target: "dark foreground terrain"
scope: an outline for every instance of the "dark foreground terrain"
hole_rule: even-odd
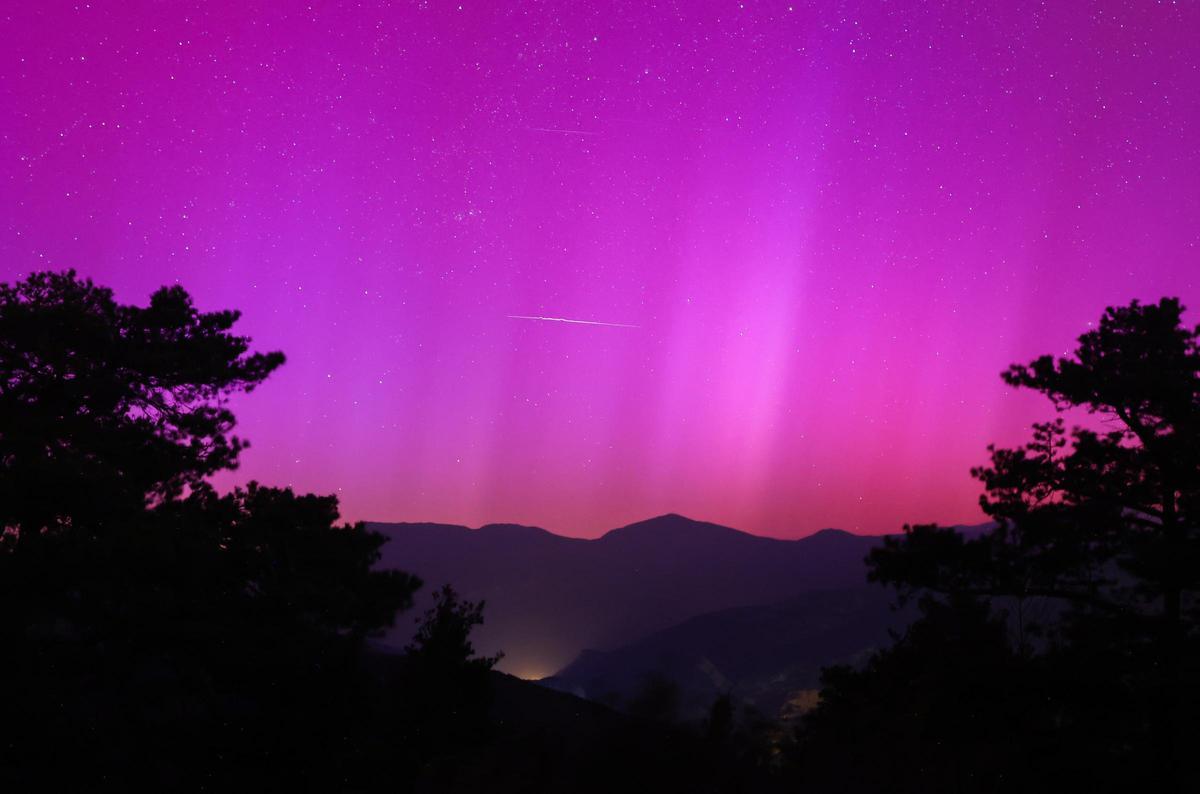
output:
[[[525,527],[388,526],[339,523],[337,499],[254,483],[219,493],[209,477],[235,468],[243,447],[229,406],[284,363],[282,353],[250,353],[249,340],[232,334],[237,312],[199,312],[181,287],[163,288],[144,307],[119,304],[110,291],[69,273],[38,273],[0,289],[0,677],[0,788],[5,791],[688,792],[1107,792],[1200,790],[1200,500],[1200,330],[1184,325],[1178,300],[1109,308],[1068,358],[1043,357],[1005,371],[1004,380],[1101,421],[1069,429],[1061,416],[1035,425],[1027,444],[993,449],[975,471],[990,524],[973,531],[919,524],[878,540],[825,531],[800,541],[773,541],[671,515],[625,527],[594,541],[575,541]],[[502,649],[522,676],[561,670],[545,687],[496,672]]]

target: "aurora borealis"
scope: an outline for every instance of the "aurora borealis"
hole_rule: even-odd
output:
[[[238,308],[257,349],[283,349],[290,361],[264,387],[237,404],[239,432],[252,442],[235,477],[338,494],[349,519],[522,522],[584,536],[670,511],[788,538],[829,526],[864,532],[895,531],[904,521],[978,521],[972,465],[983,462],[987,443],[1018,443],[1051,406],[1005,387],[997,374],[1010,363],[1065,350],[1107,305],[1177,294],[1200,316],[1200,9],[1191,3],[498,3],[10,3],[0,16],[0,191],[0,281],[69,266],[139,303],[159,284],[182,282],[203,309]],[[530,317],[588,320],[590,324],[525,321]]]

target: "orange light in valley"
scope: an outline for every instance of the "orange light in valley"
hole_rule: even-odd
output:
[[[552,673],[540,668],[531,667],[527,667],[511,673],[522,680],[531,681],[537,681],[550,676]]]

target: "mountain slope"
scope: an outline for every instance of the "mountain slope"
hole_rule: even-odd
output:
[[[460,526],[428,524],[370,524],[388,537],[381,564],[415,573],[426,582],[425,592],[449,582],[469,600],[486,599],[485,623],[476,634],[476,647],[481,653],[506,652],[501,669],[523,677],[544,677],[566,666],[585,648],[614,648],[699,615],[733,607],[777,603],[807,591],[856,587],[864,582],[863,558],[880,539],[827,530],[796,541],[768,539],[673,514],[619,528],[595,540],[568,539],[536,528],[511,525],[489,525],[473,530]],[[411,634],[413,615],[420,616],[420,605],[385,638],[389,645],[403,645]]]
[[[719,694],[727,694],[765,714],[776,715],[795,692],[817,688],[821,668],[830,664],[854,662],[891,641],[889,631],[900,629],[912,617],[911,610],[894,611],[886,588],[866,585],[848,589],[812,591],[779,603],[733,608],[697,616],[611,651],[586,651],[544,685],[608,702],[629,704],[654,675],[672,681],[680,690],[683,711],[689,716],[701,715]]]

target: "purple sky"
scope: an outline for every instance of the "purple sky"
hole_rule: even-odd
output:
[[[530,523],[581,536],[669,510],[766,534],[797,536],[825,526],[884,533],[907,521],[976,521],[978,485],[967,475],[990,441],[1015,444],[1050,405],[1007,389],[997,375],[1008,363],[1066,349],[1107,304],[1179,294],[1200,315],[1200,5],[1161,3],[676,2],[584,3],[452,2],[298,4],[239,2],[9,3],[0,14],[0,280],[38,269],[74,267],[137,302],[162,283],[183,282],[203,308],[239,307],[258,348],[285,350],[290,363],[237,409],[251,447],[236,477],[340,494],[348,518]],[[512,319],[508,315],[553,316],[638,326],[631,328]]]

